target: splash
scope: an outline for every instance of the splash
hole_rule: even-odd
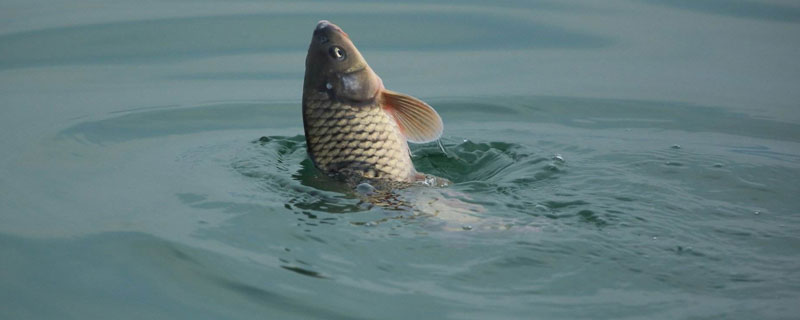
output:
[[[354,181],[326,175],[315,168],[306,155],[304,137],[299,135],[291,137],[280,136],[260,137],[232,166],[245,177],[256,179],[262,190],[283,196],[286,208],[300,211],[305,220],[311,214],[371,213],[369,219],[350,221],[354,225],[373,226],[388,222],[401,220],[445,230],[469,231],[491,229],[506,229],[523,226],[512,218],[500,219],[486,215],[495,204],[480,199],[484,190],[472,188],[476,185],[492,186],[499,189],[522,188],[526,180],[525,174],[520,171],[530,171],[530,164],[544,164],[544,169],[538,173],[552,172],[550,174],[526,179],[545,179],[558,173],[551,166],[563,166],[563,161],[553,160],[545,164],[548,158],[534,156],[520,145],[502,142],[474,142],[466,140],[442,140],[435,144],[415,146],[413,161],[420,171],[427,172],[416,183],[403,183],[369,180]]]

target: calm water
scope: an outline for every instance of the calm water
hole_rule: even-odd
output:
[[[162,1],[158,2],[100,1],[46,2],[3,0],[0,9],[0,319],[102,318],[283,319],[452,319],[698,318],[789,319],[800,313],[800,89],[800,6],[791,1],[500,1],[495,3],[359,2]],[[412,145],[415,165],[421,171],[449,178],[455,183],[447,188],[412,188],[396,192],[399,206],[376,206],[314,170],[306,155],[299,109],[305,53],[313,26],[319,19],[328,19],[346,29],[388,88],[423,98],[438,110],[446,123],[442,144]]]

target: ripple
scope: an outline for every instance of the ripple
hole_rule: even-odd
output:
[[[442,152],[437,146],[429,145],[412,145],[413,160],[417,170],[423,172],[443,177],[457,183],[476,181],[486,181],[491,182],[500,181],[510,178],[518,182],[530,182],[540,180],[547,177],[540,176],[527,177],[523,176],[509,177],[520,169],[535,167],[547,168],[548,157],[537,157],[518,144],[503,142],[482,142],[464,141],[456,144],[449,139],[444,139],[443,145],[447,153]],[[539,172],[544,173],[545,169]]]
[[[250,199],[238,201],[216,197],[199,200],[206,193],[174,192],[187,207],[237,213],[270,210],[290,212],[299,225],[307,228],[341,224],[364,224],[379,221],[405,224],[418,215],[435,215],[443,210],[425,205],[407,205],[416,201],[432,201],[439,206],[450,205],[442,199],[456,199],[469,215],[516,219],[514,224],[541,223],[544,219],[559,226],[601,221],[595,224],[604,228],[633,225],[652,220],[659,209],[677,212],[703,209],[711,188],[698,188],[688,191],[679,182],[688,175],[710,187],[723,180],[771,198],[781,198],[764,193],[770,187],[745,183],[759,178],[733,175],[732,170],[743,171],[730,154],[754,156],[786,163],[796,160],[790,149],[770,147],[758,141],[741,145],[729,142],[721,146],[724,150],[710,152],[692,141],[695,124],[679,121],[687,133],[684,139],[665,139],[656,141],[657,148],[644,136],[633,137],[626,131],[605,131],[610,122],[588,125],[539,116],[556,113],[557,108],[596,117],[590,106],[620,106],[615,101],[536,97],[508,101],[477,99],[469,113],[473,114],[499,106],[504,111],[495,115],[485,112],[480,116],[506,122],[498,123],[497,128],[518,128],[512,123],[538,118],[542,121],[567,125],[569,130],[589,130],[596,135],[580,145],[553,134],[544,139],[529,139],[521,128],[505,139],[505,133],[486,131],[488,138],[482,139],[469,130],[470,139],[450,136],[442,139],[442,148],[435,144],[411,145],[414,164],[419,171],[448,179],[455,183],[447,189],[457,193],[448,195],[438,191],[407,190],[376,207],[368,195],[359,195],[349,186],[318,172],[306,156],[304,136],[243,136],[239,130],[292,128],[276,132],[297,132],[301,123],[296,117],[297,105],[265,102],[239,103],[227,102],[191,107],[153,108],[112,114],[107,118],[79,123],[59,133],[59,137],[106,146],[135,140],[153,142],[166,137],[180,136],[182,142],[171,149],[182,150],[187,144],[195,146],[178,157],[181,167],[204,163],[206,170],[231,170],[256,188],[243,194]],[[662,109],[679,109],[688,112],[691,106],[640,103],[618,112],[643,120],[664,114]],[[464,114],[457,113],[460,102],[444,101],[435,104],[446,118],[457,124]],[[595,143],[605,143],[604,139],[623,143],[624,149],[611,153],[598,152]],[[636,197],[642,192],[682,198],[678,202]],[[674,122],[646,123],[654,129],[676,130]],[[730,214],[734,207],[718,205],[713,214]],[[759,125],[778,125],[778,122],[746,118]],[[208,158],[224,159],[225,169],[208,162]],[[717,112],[723,118],[740,119],[740,115]],[[225,138],[210,144],[209,135]],[[629,121],[619,124],[626,127],[635,123]],[[261,204],[253,204],[252,199],[260,199]],[[671,147],[681,141],[680,149]],[[474,223],[462,222],[459,227]],[[702,112],[714,112],[711,107]]]
[[[59,137],[77,137],[92,143],[103,144],[124,142],[132,140],[172,135],[193,134],[221,130],[261,129],[265,127],[276,128],[284,128],[288,126],[301,124],[298,118],[295,123],[285,120],[294,118],[297,106],[286,104],[242,102],[227,102],[208,105],[185,107],[172,106],[130,110],[122,113],[115,113],[112,117],[78,123],[60,132]]]
[[[645,2],[687,10],[710,14],[731,16],[734,17],[761,20],[796,23],[800,22],[800,8],[795,6],[772,3],[767,3],[754,1],[738,0],[708,0],[702,1],[680,0],[661,0],[657,1],[651,0],[643,0]]]
[[[314,23],[320,19],[316,14],[247,14],[146,20],[75,26],[30,31],[0,36],[0,70],[41,65],[117,63],[136,63],[146,61],[166,61],[239,54],[295,51],[300,52],[306,49]],[[547,24],[531,22],[520,18],[479,13],[425,12],[399,12],[395,13],[353,14],[327,13],[327,17],[355,36],[360,49],[387,50],[472,50],[538,48],[594,48],[606,46],[612,41],[604,38]],[[242,75],[227,75],[235,77],[253,77],[249,72]]]
[[[305,139],[301,134],[293,137],[279,136],[263,137],[253,142],[249,147],[242,150],[235,158],[231,165],[234,170],[245,177],[256,179],[261,191],[281,195],[285,200],[284,206],[289,209],[311,210],[338,213],[355,212],[365,210],[358,203],[354,196],[350,195],[351,189],[347,184],[330,178],[315,169],[306,154]]]
[[[418,171],[443,177],[455,182],[486,181],[503,180],[521,167],[528,168],[533,164],[540,164],[541,173],[560,171],[551,163],[544,163],[550,160],[545,157],[534,157],[517,144],[502,142],[483,142],[477,143],[468,141],[460,143],[444,142],[447,154],[435,145],[415,145],[412,149],[414,164]],[[306,150],[304,137],[300,135],[292,137],[278,136],[263,137],[253,142],[261,148],[250,150],[255,152],[237,160],[233,165],[236,170],[246,176],[256,178],[272,177],[276,168],[285,178],[288,174],[301,184],[321,190],[340,192],[352,189],[347,185],[328,178],[315,169],[305,154]],[[515,177],[510,180],[518,183],[526,181],[524,177]],[[375,190],[372,186],[364,185],[365,189]]]

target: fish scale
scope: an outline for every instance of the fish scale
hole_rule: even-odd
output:
[[[304,102],[304,113],[306,120],[307,141],[310,157],[319,169],[328,173],[342,173],[355,174],[368,178],[388,179],[398,181],[408,181],[415,172],[411,163],[405,139],[399,132],[396,122],[380,108],[378,103],[355,107],[347,104],[325,100],[309,100]]]
[[[314,30],[306,59],[306,69],[303,87],[303,119],[309,155],[317,168],[326,173],[352,179],[368,178],[373,181],[404,182],[429,181],[429,176],[415,172],[411,159],[407,142],[423,143],[431,142],[441,137],[443,126],[441,118],[435,110],[424,102],[416,98],[386,89],[382,81],[371,68],[344,31],[328,21],[319,21]]]

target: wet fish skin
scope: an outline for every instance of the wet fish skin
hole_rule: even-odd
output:
[[[358,106],[327,100],[304,99],[304,115],[306,138],[309,153],[315,165],[324,172],[345,175],[358,175],[368,178],[377,178],[401,181],[410,181],[415,172],[408,150],[405,139],[401,136],[392,119],[376,104]]]
[[[348,35],[337,26],[324,20],[318,23],[314,31],[306,60],[306,69],[303,91],[303,119],[308,152],[316,167],[329,174],[404,182],[411,182],[424,177],[416,172],[411,161],[407,141],[425,142],[440,138],[443,128],[441,119],[431,107],[416,98],[386,90],[381,80],[370,67],[350,40]]]

